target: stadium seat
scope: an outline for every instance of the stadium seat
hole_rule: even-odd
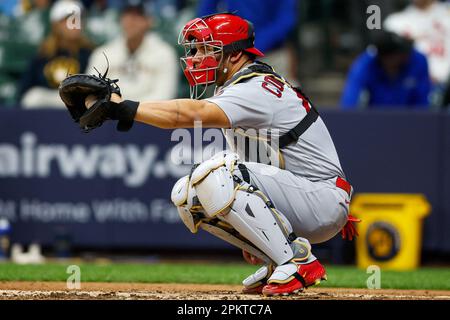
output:
[[[25,42],[21,42],[13,40],[4,40],[0,42],[0,72],[18,73],[22,73],[26,68],[30,60],[35,54],[37,48],[33,45]]]

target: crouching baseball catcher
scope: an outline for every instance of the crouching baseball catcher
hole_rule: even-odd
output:
[[[182,220],[193,234],[202,229],[242,249],[246,260],[251,263],[262,263],[262,267],[243,281],[245,293],[262,293],[266,295],[286,295],[298,292],[326,278],[326,271],[311,251],[311,244],[327,241],[341,231],[344,238],[352,239],[356,232],[353,224],[356,220],[348,214],[353,189],[346,179],[329,132],[314,106],[300,89],[293,87],[269,66],[255,59],[264,55],[254,45],[254,34],[252,24],[234,14],[222,13],[194,19],[186,24],[180,33],[179,42],[185,49],[185,55],[181,58],[185,75],[191,87],[191,99],[179,99],[167,101],[141,102],[122,99],[116,81],[105,76],[72,75],[60,84],[60,94],[75,121],[86,131],[93,130],[107,120],[118,120],[118,129],[122,131],[130,130],[134,120],[161,128],[193,128],[195,121],[201,121],[204,127],[228,129],[224,133],[230,148],[193,167],[189,175],[180,179],[174,186],[171,196]],[[258,135],[247,135],[248,129],[254,129],[258,132],[270,132],[276,141],[275,148],[263,139],[262,148],[276,157],[263,164],[258,154],[248,152],[247,143],[236,146],[234,140],[241,138],[248,142],[261,140]],[[217,88],[213,97],[200,99],[212,84]]]

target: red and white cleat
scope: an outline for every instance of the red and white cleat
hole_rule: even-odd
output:
[[[327,278],[325,269],[318,260],[312,262],[307,264],[297,264],[293,262],[277,267],[268,281],[268,284],[263,287],[262,293],[266,296],[272,296],[296,294],[304,290],[304,288],[319,284],[322,280],[326,280]]]

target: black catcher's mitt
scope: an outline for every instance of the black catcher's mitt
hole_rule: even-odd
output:
[[[112,80],[106,77],[108,70],[102,75],[97,75],[77,74],[69,76],[60,83],[59,90],[59,95],[66,106],[75,122],[79,123],[81,129],[87,132],[102,125],[104,121],[111,118],[111,111],[112,107],[110,99],[113,92],[121,96],[120,89],[117,84],[118,79]],[[85,105],[85,99],[90,95],[95,95],[98,99],[93,106],[87,109]]]

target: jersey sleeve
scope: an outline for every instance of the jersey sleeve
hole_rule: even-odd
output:
[[[271,125],[273,117],[273,111],[270,105],[270,99],[264,91],[265,91],[261,86],[262,82],[261,80],[253,79],[247,82],[234,85],[226,88],[222,93],[210,98],[204,99],[215,104],[220,108],[221,108],[228,118],[233,129],[239,127],[244,129],[251,128],[265,128]]]

